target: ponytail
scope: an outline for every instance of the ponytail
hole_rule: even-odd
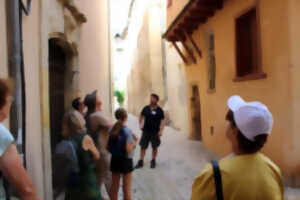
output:
[[[128,115],[125,109],[121,108],[120,108],[115,112],[115,116],[118,121],[115,123],[110,132],[111,137],[117,137],[119,132],[120,132],[123,127],[124,120],[126,120],[128,116]]]
[[[110,132],[110,136],[113,137],[117,137],[119,132],[120,132],[123,126],[123,121],[118,120],[114,125],[111,130]]]

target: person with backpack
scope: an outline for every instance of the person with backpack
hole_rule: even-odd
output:
[[[191,200],[279,200],[284,200],[282,177],[279,167],[274,163],[270,159],[260,152],[264,146],[272,130],[273,124],[273,117],[271,113],[265,105],[259,102],[246,102],[239,96],[231,96],[228,101],[229,110],[226,116],[228,123],[228,127],[226,133],[227,137],[230,141],[233,153],[219,162],[214,161],[206,166],[200,175],[196,179],[192,188],[192,195]]]
[[[82,115],[77,111],[72,111],[67,113],[64,117],[63,122],[63,137],[67,140],[71,141],[72,144],[70,145],[71,151],[75,152],[77,159],[78,166],[78,170],[69,171],[68,174],[66,184],[65,200],[101,200],[100,186],[97,183],[96,177],[92,163],[92,160],[99,160],[100,155],[91,137],[86,134],[85,121]],[[65,168],[72,164],[70,163],[65,163]],[[63,170],[63,167],[60,169]]]
[[[39,200],[37,193],[29,177],[24,168],[21,158],[18,153],[16,146],[14,143],[14,139],[12,135],[8,129],[2,123],[8,118],[11,106],[13,102],[12,91],[12,84],[10,80],[0,79],[0,173],[1,171],[0,180],[0,200],[5,200],[10,198],[9,194],[10,195],[4,187],[4,182],[7,180],[9,184],[17,193],[22,200]]]
[[[108,144],[108,149],[112,155],[110,169],[112,173],[112,185],[110,195],[111,200],[118,200],[118,194],[120,183],[121,175],[123,178],[123,184],[124,200],[131,200],[131,195],[132,173],[134,169],[133,163],[134,150],[138,141],[138,139],[126,125],[127,119],[128,119],[128,115],[125,109],[121,108],[115,112],[115,116],[118,121],[114,125],[110,132],[110,136]]]

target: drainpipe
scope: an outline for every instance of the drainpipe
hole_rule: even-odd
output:
[[[25,154],[26,156],[25,147],[26,143],[25,142],[26,118],[25,86],[24,65],[23,61],[22,40],[22,8],[25,7],[21,5],[19,0],[6,0],[7,16],[7,25],[8,55],[9,73],[10,77],[14,80],[14,93],[15,101],[12,106],[10,123],[12,132],[17,140],[22,138],[22,143],[21,147],[18,143],[18,150],[23,152],[24,159],[24,164],[26,167],[26,163]]]

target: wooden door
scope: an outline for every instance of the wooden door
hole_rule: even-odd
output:
[[[191,98],[192,104],[191,102],[192,108],[192,123],[193,137],[197,140],[202,140],[201,125],[201,109],[200,98],[198,86],[197,87],[196,85],[192,87],[192,100]]]

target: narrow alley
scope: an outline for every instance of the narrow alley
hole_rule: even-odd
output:
[[[150,169],[151,152],[149,151],[146,157],[146,162],[144,168],[139,170],[134,170],[133,196],[133,200],[190,200],[192,183],[194,179],[200,172],[207,162],[217,158],[215,154],[206,149],[200,142],[188,140],[185,135],[168,126],[164,131],[164,135],[162,139],[162,144],[158,160],[158,165],[156,169]],[[300,200],[300,189],[286,188],[286,195],[285,200]],[[135,116],[131,115],[128,122],[128,126],[133,130],[135,134],[140,134],[138,127],[138,121]],[[139,149],[137,148],[135,155],[135,160],[138,160],[139,154]],[[122,199],[122,193],[120,189],[120,199]]]
[[[233,145],[237,148],[243,146],[238,154],[253,154],[258,149],[277,165],[273,169],[267,168],[277,189],[270,187],[269,178],[256,174],[258,166],[253,167],[255,174],[248,173],[258,184],[255,190],[249,192],[249,181],[243,177],[245,169],[239,164],[231,164],[240,167],[239,175],[231,176],[241,178],[245,181],[244,191],[236,187],[229,187],[248,197],[268,191],[275,196],[282,196],[279,168],[284,183],[286,200],[300,200],[300,126],[298,122],[300,110],[300,25],[300,0],[111,0],[53,0],[0,0],[0,50],[0,136],[8,136],[12,141],[6,145],[0,144],[0,153],[9,152],[8,147],[17,148],[14,154],[24,174],[28,174],[28,183],[37,199],[52,200],[58,195],[57,188],[63,182],[65,191],[69,190],[66,176],[64,181],[55,181],[58,164],[57,148],[64,142],[73,138],[79,130],[65,133],[77,126],[67,124],[66,116],[72,111],[81,126],[80,133],[91,134],[99,151],[107,148],[106,141],[100,146],[97,137],[103,131],[89,130],[91,114],[99,114],[103,123],[98,127],[108,133],[118,108],[123,108],[130,114],[129,127],[141,138],[141,131],[138,126],[137,117],[153,97],[148,112],[157,118],[157,123],[148,125],[148,130],[144,127],[145,133],[160,133],[166,123],[156,169],[150,169],[151,150],[147,152],[144,168],[133,171],[132,200],[190,200],[193,181],[208,162],[230,153]],[[236,121],[236,113],[225,104],[231,96],[239,96],[247,102],[261,102],[264,106],[260,106],[262,113],[268,112],[266,123],[267,130],[243,131]],[[93,148],[95,154],[79,161],[87,162],[82,174],[101,183],[101,177],[91,169],[95,166],[86,160],[99,158],[99,153]],[[231,113],[232,132],[239,136],[230,141],[224,131],[228,124],[223,118]],[[122,166],[123,162],[116,162],[115,166],[127,168],[127,172],[132,170],[132,153],[135,143],[125,153],[130,155],[130,166]],[[146,135],[145,147],[148,142],[159,143],[158,135]],[[94,192],[87,191],[88,195],[101,196],[97,182],[93,180]],[[107,175],[111,159],[99,160],[99,166],[105,164]],[[109,188],[112,200],[117,197],[117,186]],[[140,147],[135,148],[134,165],[139,161]],[[76,171],[80,170],[78,155],[73,152]],[[6,191],[4,195],[24,197],[16,191]],[[10,173],[4,172],[0,154],[0,171],[5,178]],[[76,195],[74,191],[82,191],[76,188],[71,193],[80,200],[91,198]],[[0,177],[0,200],[4,185]],[[89,186],[83,177],[79,184]],[[247,128],[258,127],[257,122]],[[103,186],[102,193],[109,199]],[[65,199],[62,189],[61,196],[59,200]],[[14,170],[7,162],[7,169]],[[60,166],[69,167],[69,162]],[[143,116],[145,125],[147,115]],[[265,187],[259,186],[266,182]],[[258,198],[268,200],[273,198]]]

